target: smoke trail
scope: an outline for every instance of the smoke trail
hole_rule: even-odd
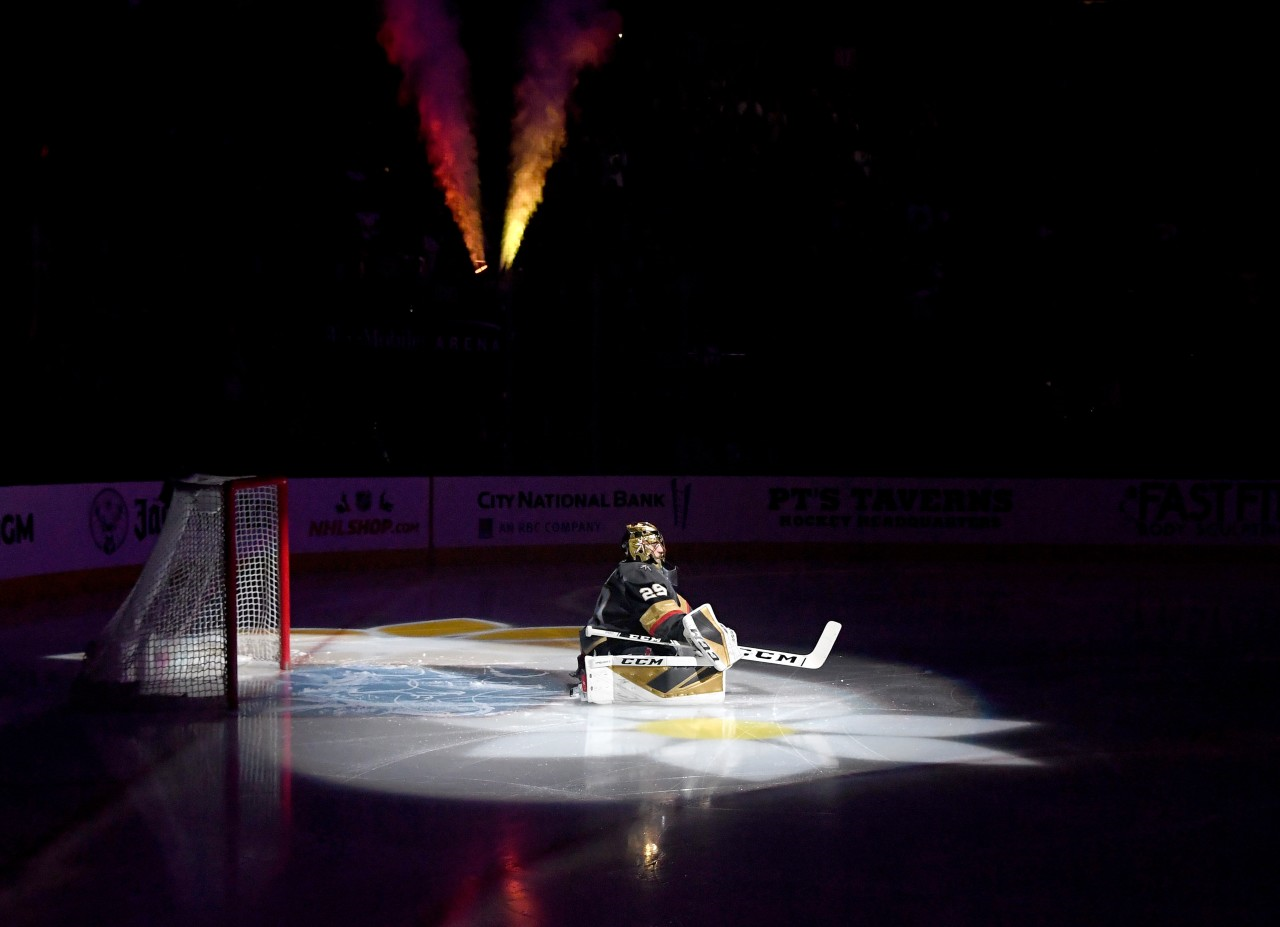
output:
[[[407,104],[416,101],[420,134],[426,146],[428,159],[477,272],[486,267],[480,204],[480,185],[468,63],[460,43],[458,22],[445,10],[445,0],[386,0],[386,16],[377,36],[390,62],[402,70],[401,101]]]
[[[621,28],[621,17],[616,11],[600,9],[600,0],[548,0],[541,19],[532,22],[528,32],[524,76],[516,88],[516,108],[511,145],[511,178],[502,236],[500,267],[505,270],[511,267],[530,219],[542,201],[546,174],[564,146],[566,130],[566,105],[583,68],[602,64]]]

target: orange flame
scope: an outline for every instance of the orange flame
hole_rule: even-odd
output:
[[[401,88],[401,102],[416,101],[421,134],[434,175],[478,274],[485,266],[484,237],[480,204],[480,183],[467,58],[460,44],[458,23],[444,11],[443,0],[386,0],[386,18],[377,36],[390,62],[400,68],[404,76]]]
[[[579,3],[576,9],[570,4],[548,5],[546,18],[531,27],[524,77],[516,89],[516,112],[511,143],[510,185],[503,226],[500,267],[505,270],[512,266],[530,219],[542,201],[547,172],[559,156],[566,139],[566,105],[584,67],[601,65],[620,29],[620,16],[614,11],[588,12],[589,3]]]

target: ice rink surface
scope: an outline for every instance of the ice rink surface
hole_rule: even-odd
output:
[[[568,692],[577,632],[613,562],[294,571],[292,670],[246,674],[239,711],[124,710],[71,703],[76,655],[109,618],[127,590],[104,590],[0,606],[0,925],[425,925],[455,927],[742,924],[877,925],[1268,924],[1280,899],[1268,848],[1278,825],[1277,640],[1279,591],[1274,564],[1259,558],[1124,558],[1101,552],[1065,556],[869,557],[680,563],[683,590],[694,603],[709,602],[744,644],[805,653],[829,619],[844,625],[832,655],[820,669],[742,662],[730,669],[723,705],[588,705]]]

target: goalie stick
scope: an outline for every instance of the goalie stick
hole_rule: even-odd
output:
[[[796,666],[812,669],[820,668],[827,658],[842,627],[839,622],[828,620],[812,652],[803,654],[738,645],[739,659]],[[681,642],[653,637],[612,631],[596,627],[589,627],[585,630],[589,635],[671,646]],[[699,656],[698,661],[705,660]]]

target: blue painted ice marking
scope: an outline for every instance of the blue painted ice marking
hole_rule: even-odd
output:
[[[287,688],[290,711],[294,714],[333,716],[364,714],[407,714],[441,716],[486,716],[527,709],[566,701],[566,687],[557,674],[542,671],[478,668],[472,671],[418,666],[347,666],[298,668],[288,673],[282,684]]]

